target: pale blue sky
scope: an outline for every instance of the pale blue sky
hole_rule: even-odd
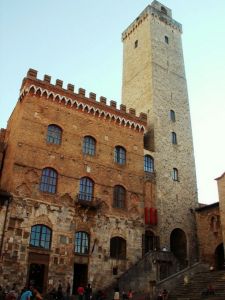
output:
[[[35,1],[25,0],[0,0],[0,85],[1,89],[0,98],[0,127],[4,127],[17,100],[22,80],[29,68],[37,69],[39,78],[46,74],[52,75],[53,83],[57,78],[63,80],[65,84],[70,83],[75,84],[76,89],[80,87],[106,97],[115,100],[120,104],[122,75],[122,52],[121,33],[151,1],[141,0],[42,0]],[[183,24],[183,46],[191,112],[199,195],[199,202],[211,203],[218,200],[216,183],[214,179],[222,174],[225,170],[225,142],[224,138],[225,120],[225,0],[214,1],[210,0],[165,0],[161,2],[173,10],[173,18]]]

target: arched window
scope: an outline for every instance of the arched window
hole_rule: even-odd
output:
[[[116,146],[114,152],[114,161],[119,164],[124,165],[126,162],[126,151],[123,147],[119,146]]]
[[[170,110],[170,120],[173,122],[177,121],[176,120],[175,111],[174,110]]]
[[[144,171],[147,172],[153,173],[154,171],[154,159],[149,155],[145,155],[144,158]]]
[[[174,181],[178,181],[178,171],[175,167],[174,169],[173,167],[172,178]]]
[[[169,44],[169,40],[168,36],[163,37],[165,38],[165,42],[168,44]]]
[[[85,136],[83,142],[83,152],[84,154],[93,155],[91,156],[95,155],[96,142],[94,138],[90,136]]]
[[[57,181],[58,174],[57,173],[54,169],[50,168],[46,168],[42,170],[41,180],[40,185],[40,191],[44,192],[53,193],[53,194],[56,193]]]
[[[35,247],[40,247],[46,249],[50,249],[51,243],[52,230],[46,226],[44,225],[39,224],[37,225],[32,226],[31,230],[30,241],[30,246]]]
[[[116,185],[114,188],[113,202],[114,206],[115,207],[119,208],[123,208],[125,207],[126,191],[124,187],[120,185]]]
[[[120,259],[126,259],[126,240],[120,237],[112,237],[110,241],[110,256],[111,258]]]
[[[84,177],[80,179],[80,183],[79,198],[81,200],[91,201],[93,198],[94,187],[94,183],[91,179],[87,177]]]
[[[52,124],[48,126],[47,133],[47,142],[50,143],[55,144],[59,144],[57,145],[61,144],[62,133],[62,129],[59,126]]]
[[[175,132],[172,132],[171,134],[171,138],[172,144],[177,144],[177,136]]]
[[[75,252],[81,254],[88,254],[89,252],[89,234],[85,232],[81,231],[80,232],[76,232],[75,237]]]

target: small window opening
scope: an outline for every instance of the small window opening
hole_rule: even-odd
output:
[[[172,144],[177,144],[177,136],[175,132],[172,132],[171,135]]]
[[[117,275],[118,273],[118,267],[113,267],[113,275]]]
[[[166,11],[165,7],[161,6],[161,12],[162,12],[167,15],[167,9]]]
[[[168,36],[165,36],[165,41],[168,45],[169,44],[169,40]]]
[[[178,170],[175,168],[173,168],[172,177],[173,181],[178,181]]]
[[[172,110],[170,110],[170,120],[173,122],[177,121],[176,120],[175,112]]]
[[[134,44],[134,48],[137,48],[138,46],[138,40],[136,40]]]

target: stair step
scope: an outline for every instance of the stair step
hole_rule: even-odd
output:
[[[182,284],[182,280],[178,280],[178,283],[176,288],[170,293],[169,300],[199,300],[203,299],[214,300],[225,300],[225,271],[214,271],[216,272],[211,272],[197,273],[191,278],[190,277],[190,281],[187,285]],[[212,295],[202,296],[202,291],[206,291],[208,284],[212,284],[212,285],[215,290],[215,295]]]

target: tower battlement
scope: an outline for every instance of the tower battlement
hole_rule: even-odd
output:
[[[177,30],[182,33],[182,25],[176,21],[172,18],[172,10],[159,2],[155,0],[143,10],[139,16],[132,22],[122,34],[122,41],[124,40],[138,28],[146,18],[150,15],[158,19],[162,22],[170,26],[174,29]]]
[[[82,88],[79,88],[76,94],[74,90],[75,88],[73,84],[67,84],[67,89],[63,89],[63,80],[56,79],[55,85],[51,83],[51,76],[45,74],[43,80],[37,78],[37,71],[33,69],[29,69],[26,76],[23,81],[21,88],[20,96],[19,100],[22,101],[26,94],[33,94],[64,105],[81,110],[88,113],[113,121],[121,125],[134,129],[141,131],[144,130],[147,123],[147,115],[144,113],[140,113],[139,116],[136,116],[136,110],[132,108],[127,109],[125,105],[121,104],[119,109],[117,109],[117,101],[111,100],[109,105],[107,105],[107,100],[104,96],[100,96],[99,101],[96,101],[96,94],[92,92],[89,93],[89,96],[86,96],[86,90]]]

